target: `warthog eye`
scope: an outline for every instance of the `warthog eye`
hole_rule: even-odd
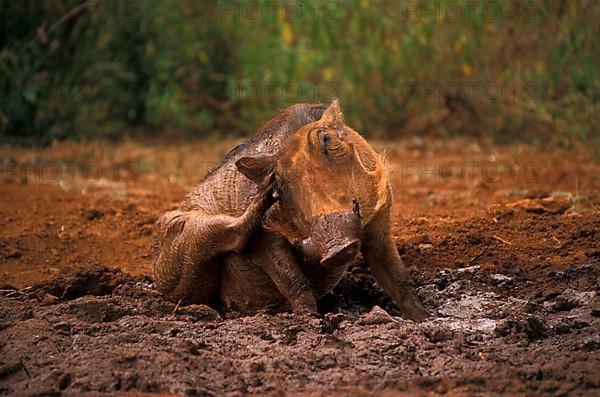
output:
[[[318,136],[321,143],[323,152],[329,157],[329,144],[331,143],[332,139],[331,137],[325,128],[319,128],[317,131]]]
[[[324,133],[326,134],[323,134],[323,150],[326,156],[327,154],[328,158],[330,154],[329,151],[329,143],[331,142],[331,138],[329,134],[328,133]]]

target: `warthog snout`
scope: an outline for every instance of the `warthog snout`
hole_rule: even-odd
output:
[[[324,266],[332,266],[345,264],[355,258],[360,250],[360,219],[355,211],[350,210],[346,212],[338,212],[312,218],[310,222],[311,226],[311,235],[302,242],[302,250],[307,258]]]

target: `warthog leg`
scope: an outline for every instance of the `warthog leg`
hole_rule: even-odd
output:
[[[371,268],[372,273],[378,283],[393,300],[399,308],[406,316],[414,321],[424,321],[428,316],[419,300],[413,293],[412,279],[399,255],[390,233],[390,206],[381,209],[363,231],[361,252]]]
[[[230,252],[241,252],[260,223],[260,219],[270,204],[271,186],[257,196],[242,215],[238,217],[220,214],[211,216],[199,210],[189,211],[176,210],[163,214],[157,222],[158,230],[157,239],[159,255],[154,266],[154,273],[157,289],[174,301],[180,300],[184,303],[199,303],[210,304],[218,297],[222,267],[221,255]]]
[[[250,312],[262,308],[270,307],[275,308],[290,307],[295,310],[304,310],[316,312],[316,300],[310,288],[309,282],[301,270],[289,244],[285,238],[277,234],[269,232],[262,232],[250,241],[246,251],[240,254],[228,254],[225,259],[225,264],[221,292],[221,298],[224,305],[242,312]]]

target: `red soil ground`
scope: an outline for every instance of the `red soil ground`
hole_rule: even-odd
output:
[[[433,317],[422,325],[405,321],[373,281],[363,263],[353,266],[331,296],[321,302],[322,316],[264,313],[249,317],[226,319],[205,306],[179,307],[162,299],[151,286],[153,224],[160,213],[177,205],[189,189],[236,142],[208,143],[59,144],[45,150],[1,149],[0,196],[0,394],[52,394],[86,392],[209,395],[246,392],[257,394],[291,392],[321,394],[385,395],[503,393],[530,395],[600,395],[600,242],[600,164],[577,149],[542,150],[526,146],[499,146],[462,140],[447,142],[410,140],[376,143],[376,148],[387,150],[395,196],[393,230],[399,251],[415,277],[419,294]]]

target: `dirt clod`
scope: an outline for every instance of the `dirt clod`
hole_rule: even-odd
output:
[[[361,322],[366,325],[373,325],[390,323],[396,321],[384,310],[378,306],[374,306],[369,313],[368,313],[363,317]]]

